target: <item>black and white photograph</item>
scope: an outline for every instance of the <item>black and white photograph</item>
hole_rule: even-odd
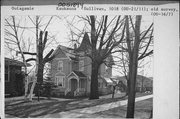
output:
[[[177,92],[179,92],[179,75],[175,76],[179,71],[179,61],[175,62],[179,57],[179,48],[179,44],[176,42],[179,38],[177,28],[178,23],[175,19],[179,8],[174,7],[167,8],[163,6],[159,7],[124,6],[120,7],[115,5],[112,7],[99,5],[92,7],[86,6],[77,2],[74,6],[69,2],[60,2],[54,8],[56,12],[50,12],[51,7],[43,6],[48,8],[47,13],[41,11],[45,9],[41,6],[38,13],[30,12],[38,8],[31,6],[27,7],[19,6],[12,6],[10,10],[7,10],[7,14],[3,13],[2,22],[1,35],[1,65],[0,90],[2,101],[2,111],[0,116],[7,118],[118,118],[122,119],[127,118],[148,119],[165,117],[169,110],[173,113],[166,117],[177,117],[177,108],[179,112],[179,101],[177,104]],[[171,96],[172,100],[172,105],[168,102]],[[141,12],[149,12],[150,10],[154,12],[147,14]],[[116,11],[121,9],[124,13]],[[83,12],[77,12],[80,8]],[[178,106],[173,110],[174,105]],[[127,10],[132,10],[129,14]],[[15,12],[11,14],[11,10]]]
[[[54,117],[59,118],[63,117],[74,118],[92,118],[96,117],[121,118],[129,117],[146,118],[151,118],[153,108],[152,104],[153,86],[152,63],[153,59],[153,17],[149,16],[135,15],[120,15],[116,16],[106,15],[90,15],[80,16],[7,16],[5,19],[5,72],[5,114],[12,116],[21,118]]]

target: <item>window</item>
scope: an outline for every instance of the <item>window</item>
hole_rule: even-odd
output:
[[[9,82],[9,68],[5,68],[5,82]]]
[[[84,71],[84,61],[82,59],[79,63],[79,69],[80,71]]]
[[[57,86],[64,87],[64,77],[62,76],[56,76],[55,81],[55,83]]]
[[[59,71],[63,71],[63,61],[59,61],[58,64],[57,70]]]

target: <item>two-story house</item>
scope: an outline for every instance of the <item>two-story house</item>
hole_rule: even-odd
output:
[[[72,96],[83,95],[87,94],[90,92],[91,74],[91,59],[83,54],[90,51],[90,42],[89,37],[87,33],[86,32],[79,47],[76,46],[78,45],[74,45],[74,48],[64,47],[66,46],[59,45],[53,53],[52,55],[55,55],[55,57],[50,63],[50,71],[51,77],[54,82],[54,83],[59,87],[55,89],[62,95],[74,95]],[[99,70],[99,77],[98,81],[99,91],[101,93],[109,93],[111,90],[108,85],[112,83],[112,81],[110,78],[112,75],[112,68],[108,67],[104,64],[102,64]],[[107,60],[112,60],[112,56],[107,58]]]

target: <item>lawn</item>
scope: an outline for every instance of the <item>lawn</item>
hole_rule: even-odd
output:
[[[96,118],[98,117],[101,118],[125,118],[126,116],[126,112],[127,106],[120,106],[122,107],[113,108],[106,111],[104,111],[96,113],[90,115],[86,115],[79,118],[91,118],[89,117],[94,118],[92,117]],[[136,102],[135,107],[135,118],[142,119],[149,119],[151,114],[153,100],[152,98],[150,99],[145,100],[138,102]]]
[[[100,99],[94,100],[88,100],[87,98],[83,99],[69,99],[57,98],[53,98],[49,99],[41,97],[40,102],[37,101],[37,98],[34,98],[32,102],[23,100],[23,97],[7,98],[5,100],[5,113],[13,116],[22,118],[33,117],[44,116],[42,115],[57,113],[65,111],[68,111],[81,108],[94,106],[103,104],[117,101],[126,99],[127,97],[123,99],[119,97],[121,97],[121,95],[116,94],[114,99],[111,98],[111,95],[101,96]],[[137,94],[137,97],[144,95],[148,95],[146,94]],[[115,115],[119,113],[116,112],[118,110],[116,109],[115,108]],[[122,109],[126,110],[126,108],[125,107],[121,107]],[[102,114],[100,113],[96,113],[99,115],[101,115]],[[105,111],[101,113],[106,113],[106,111]],[[110,111],[111,113],[111,110],[107,110]]]

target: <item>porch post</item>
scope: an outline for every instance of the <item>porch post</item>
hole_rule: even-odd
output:
[[[68,85],[67,83],[68,87],[67,85],[69,92],[71,89],[71,84],[70,83],[71,79],[69,77],[68,80]]]
[[[69,79],[68,77],[67,84],[67,88],[69,91]]]
[[[79,86],[80,80],[78,77],[77,82],[78,80],[77,85],[77,90],[79,93],[79,88],[80,84]]]

